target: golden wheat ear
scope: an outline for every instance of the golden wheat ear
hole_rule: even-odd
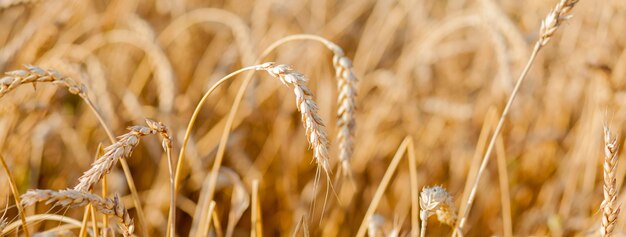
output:
[[[617,176],[618,150],[617,138],[611,134],[609,127],[605,125],[604,128],[604,149],[605,153],[603,165],[604,186],[603,187],[604,199],[601,204],[600,208],[602,211],[602,215],[600,232],[602,236],[611,236],[615,227],[620,210],[620,206],[616,206],[617,192],[618,194],[617,185],[617,181],[616,174]]]
[[[431,216],[436,214],[437,218],[440,222],[450,226],[454,227],[457,219],[457,215],[456,208],[454,204],[453,198],[443,187],[439,186],[435,186],[427,189],[427,187],[423,189],[420,195],[420,202],[421,236],[425,236],[427,224],[427,219]]]
[[[313,94],[310,89],[306,86],[307,77],[303,74],[294,70],[289,66],[284,64],[266,63],[260,66],[257,70],[261,70],[265,71],[285,84],[293,87],[293,91],[296,97],[296,105],[298,110],[301,114],[301,118],[306,131],[307,140],[313,149],[314,157],[318,165],[325,173],[327,177],[330,177],[329,151],[328,153],[329,143],[325,126],[318,112],[318,108],[317,104],[313,99]]]
[[[72,208],[85,206],[88,204],[92,204],[97,211],[110,217],[114,217],[118,220],[121,231],[124,236],[130,236],[134,231],[134,223],[127,209],[123,205],[118,195],[116,195],[112,198],[103,198],[94,194],[77,190],[70,189],[57,191],[55,190],[43,190],[37,189],[35,190],[30,190],[21,196],[22,199],[21,204],[25,206],[31,206],[38,202],[43,202],[48,205],[58,206],[66,208]]]

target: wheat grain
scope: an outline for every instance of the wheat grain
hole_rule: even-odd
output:
[[[124,236],[130,236],[134,230],[134,223],[127,210],[123,205],[117,195],[112,198],[102,198],[99,196],[86,192],[76,190],[68,189],[59,191],[51,190],[30,190],[21,196],[22,198],[21,204],[25,206],[31,206],[38,202],[43,202],[47,205],[59,206],[64,207],[71,208],[84,206],[91,203],[97,211],[108,216],[115,217],[118,219],[120,228]]]
[[[602,213],[602,226],[600,231],[602,236],[611,236],[616,224],[616,220],[620,211],[620,207],[616,207],[617,190],[616,179],[618,159],[617,155],[618,149],[617,141],[616,137],[612,136],[609,128],[605,125],[604,129],[605,155],[603,168],[604,174],[604,199],[601,205]]]
[[[329,144],[325,126],[318,114],[318,109],[317,105],[313,99],[313,94],[305,84],[308,80],[304,74],[295,71],[289,66],[284,64],[264,63],[257,68],[257,70],[263,70],[267,72],[272,76],[277,78],[283,82],[284,84],[293,86],[294,93],[296,96],[296,101],[297,107],[301,114],[301,118],[306,130],[307,139],[313,148],[314,156],[319,167],[321,167],[328,177],[330,171],[328,150]]]

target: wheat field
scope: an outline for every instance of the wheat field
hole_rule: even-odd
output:
[[[626,1],[552,0],[357,0],[353,1],[305,0],[285,1],[263,0],[102,0],[98,1],[0,0],[0,153],[2,168],[0,179],[0,236],[253,236],[421,236],[626,236],[626,212],[619,211],[626,198],[621,188],[626,176],[626,165],[620,162],[626,131]]]

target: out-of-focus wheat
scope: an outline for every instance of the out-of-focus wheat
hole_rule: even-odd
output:
[[[435,214],[440,222],[453,227],[455,224],[457,218],[456,209],[454,205],[453,198],[443,187],[439,186],[435,186],[431,188],[424,188],[420,195],[420,204],[421,212],[420,210],[421,228],[421,237],[425,236],[427,224],[427,218]]]
[[[119,220],[120,224],[119,226],[125,236],[129,236],[133,233],[134,229],[133,221],[128,212],[124,207],[117,195],[112,198],[105,199],[93,194],[76,190],[69,189],[60,191],[50,190],[30,190],[26,193],[22,195],[22,199],[21,204],[25,206],[31,206],[38,202],[43,202],[48,205],[58,206],[71,208],[84,206],[91,203],[97,211],[108,216],[115,217]]]
[[[600,231],[602,236],[611,236],[615,227],[616,221],[621,208],[618,205],[616,208],[617,190],[617,185],[616,181],[618,158],[618,151],[617,138],[611,135],[611,132],[607,125],[604,128],[604,147],[605,154],[603,166],[604,182],[603,191],[604,189],[604,199],[601,205],[602,213],[602,225]]]

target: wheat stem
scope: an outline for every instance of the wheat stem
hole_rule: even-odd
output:
[[[462,230],[471,209],[477,190],[481,177],[485,170],[494,147],[513,102],[517,95],[519,90],[531,67],[538,53],[550,40],[562,22],[570,18],[569,13],[578,0],[561,0],[542,22],[540,29],[540,36],[535,45],[528,61],[525,67],[517,81],[501,115],[482,160],[479,170],[467,201],[466,208],[458,225],[458,228],[455,228],[455,233]]]
[[[406,137],[401,144],[397,150],[388,167],[380,183],[368,208],[360,226],[356,235],[356,237],[362,237],[366,234],[367,228],[367,223],[375,211],[382,198],[382,196],[398,166],[400,161],[404,154],[407,150],[408,146],[413,143],[413,139],[410,137]]]
[[[4,156],[0,155],[0,161],[4,170],[7,175],[9,182],[10,187],[14,197],[16,207],[17,207],[24,232],[24,236],[29,237],[30,236],[27,225],[25,213],[22,204],[21,204],[19,192],[13,176],[10,171],[6,162],[4,158]],[[7,230],[5,229],[2,234],[6,233]]]

